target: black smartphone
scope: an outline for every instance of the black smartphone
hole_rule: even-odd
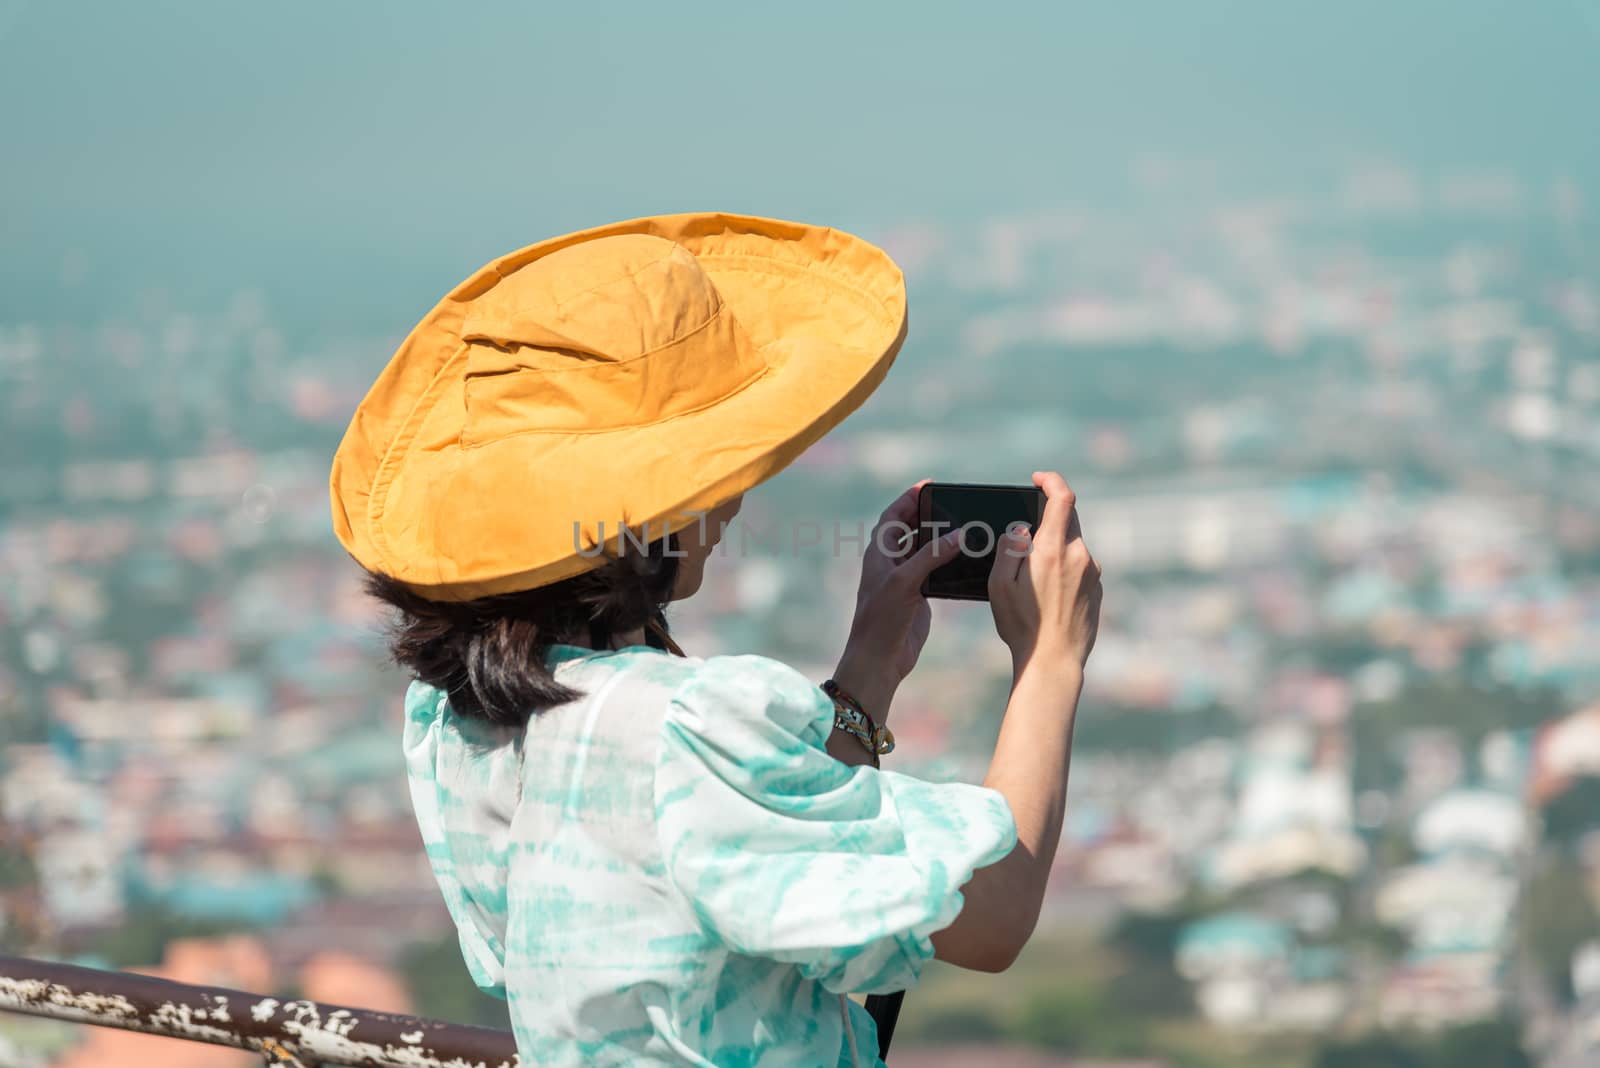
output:
[[[928,483],[919,492],[919,522],[914,536],[917,548],[957,527],[964,531],[961,543],[950,548],[953,558],[930,573],[924,582],[922,592],[927,597],[981,601],[988,601],[987,583],[999,545],[999,537],[1016,523],[1023,523],[1036,532],[1046,501],[1045,492],[1034,486],[944,483]]]

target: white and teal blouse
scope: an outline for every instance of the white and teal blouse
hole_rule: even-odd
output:
[[[832,704],[811,681],[779,662],[755,656],[680,658],[642,647],[603,652],[553,645],[547,655],[556,678],[585,696],[533,717],[525,728],[497,728],[454,714],[444,692],[416,680],[407,691],[404,742],[411,793],[426,849],[479,987],[506,999],[523,1065],[878,1066],[876,1029],[864,1010],[840,994],[886,992],[911,987],[933,952],[930,935],[951,923],[962,906],[961,888],[975,869],[1001,859],[1017,841],[1013,816],[999,792],[967,784],[934,784],[897,772],[844,765],[824,750],[832,725]]]

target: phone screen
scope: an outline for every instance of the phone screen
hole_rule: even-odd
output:
[[[923,593],[928,597],[988,601],[987,582],[999,547],[998,538],[1013,524],[1022,522],[1035,531],[1043,513],[1046,496],[1038,487],[939,483],[928,483],[919,493],[919,521],[915,540],[918,547],[954,528],[963,528],[962,545],[950,547],[954,558],[934,570],[924,582]]]

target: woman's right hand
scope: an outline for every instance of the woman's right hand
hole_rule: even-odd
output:
[[[1096,641],[1102,593],[1101,570],[1083,541],[1075,506],[1075,494],[1058,472],[1035,472],[1031,481],[1046,493],[1047,502],[1035,536],[1020,526],[1003,535],[988,582],[989,599],[998,634],[1011,650],[1015,672],[1032,663],[1051,670],[1065,668],[1081,672]]]

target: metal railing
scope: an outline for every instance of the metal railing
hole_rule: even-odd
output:
[[[514,1037],[508,1032],[302,1000],[287,1000],[219,987],[190,985],[157,978],[0,955],[0,1010],[232,1047],[261,1053],[266,1064],[305,1067],[321,1064],[392,1068],[518,1068]]]

